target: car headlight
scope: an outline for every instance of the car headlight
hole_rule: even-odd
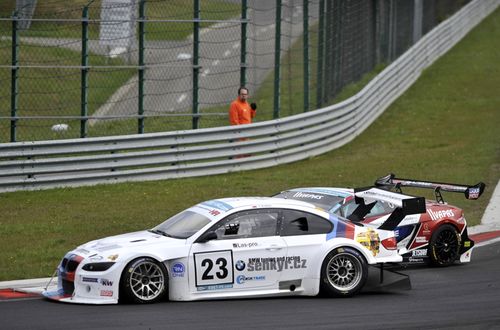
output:
[[[116,263],[112,262],[97,262],[95,263],[90,263],[86,264],[81,268],[84,270],[94,272],[106,271],[107,270]]]

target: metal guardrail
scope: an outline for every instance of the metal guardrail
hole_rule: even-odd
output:
[[[454,45],[485,17],[498,7],[500,0],[475,0],[430,32],[376,77],[358,94],[340,103],[311,112],[285,118],[248,125],[148,134],[64,140],[9,143],[0,144],[0,192],[41,189],[68,186],[78,186],[129,181],[153,180],[208,175],[262,168],[298,161],[330,151],[351,141],[365,129],[398,97],[419,77],[420,73]]]

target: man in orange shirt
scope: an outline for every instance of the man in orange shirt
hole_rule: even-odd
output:
[[[229,120],[231,125],[250,124],[255,116],[257,107],[255,103],[250,104],[247,102],[248,94],[248,89],[244,87],[240,87],[238,90],[238,97],[231,103],[229,111]]]

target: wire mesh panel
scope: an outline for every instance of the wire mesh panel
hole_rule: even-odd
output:
[[[415,40],[414,26],[420,27],[423,35],[469,1],[435,0],[421,0],[417,11],[412,0],[147,0],[5,0],[0,3],[0,142],[58,139],[181,130],[228,125],[228,108],[240,85],[246,85],[250,92],[250,100],[258,104],[256,122],[297,114],[333,103],[346,86],[357,81],[379,64],[388,65],[409,48]]]

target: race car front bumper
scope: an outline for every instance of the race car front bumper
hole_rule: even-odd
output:
[[[111,267],[103,271],[87,271],[82,268],[86,263],[83,256],[72,253],[68,253],[60,263],[56,272],[57,276],[57,289],[52,291],[45,290],[42,294],[48,299],[71,303],[100,304],[114,304],[118,303],[119,279],[120,271],[119,267]]]

